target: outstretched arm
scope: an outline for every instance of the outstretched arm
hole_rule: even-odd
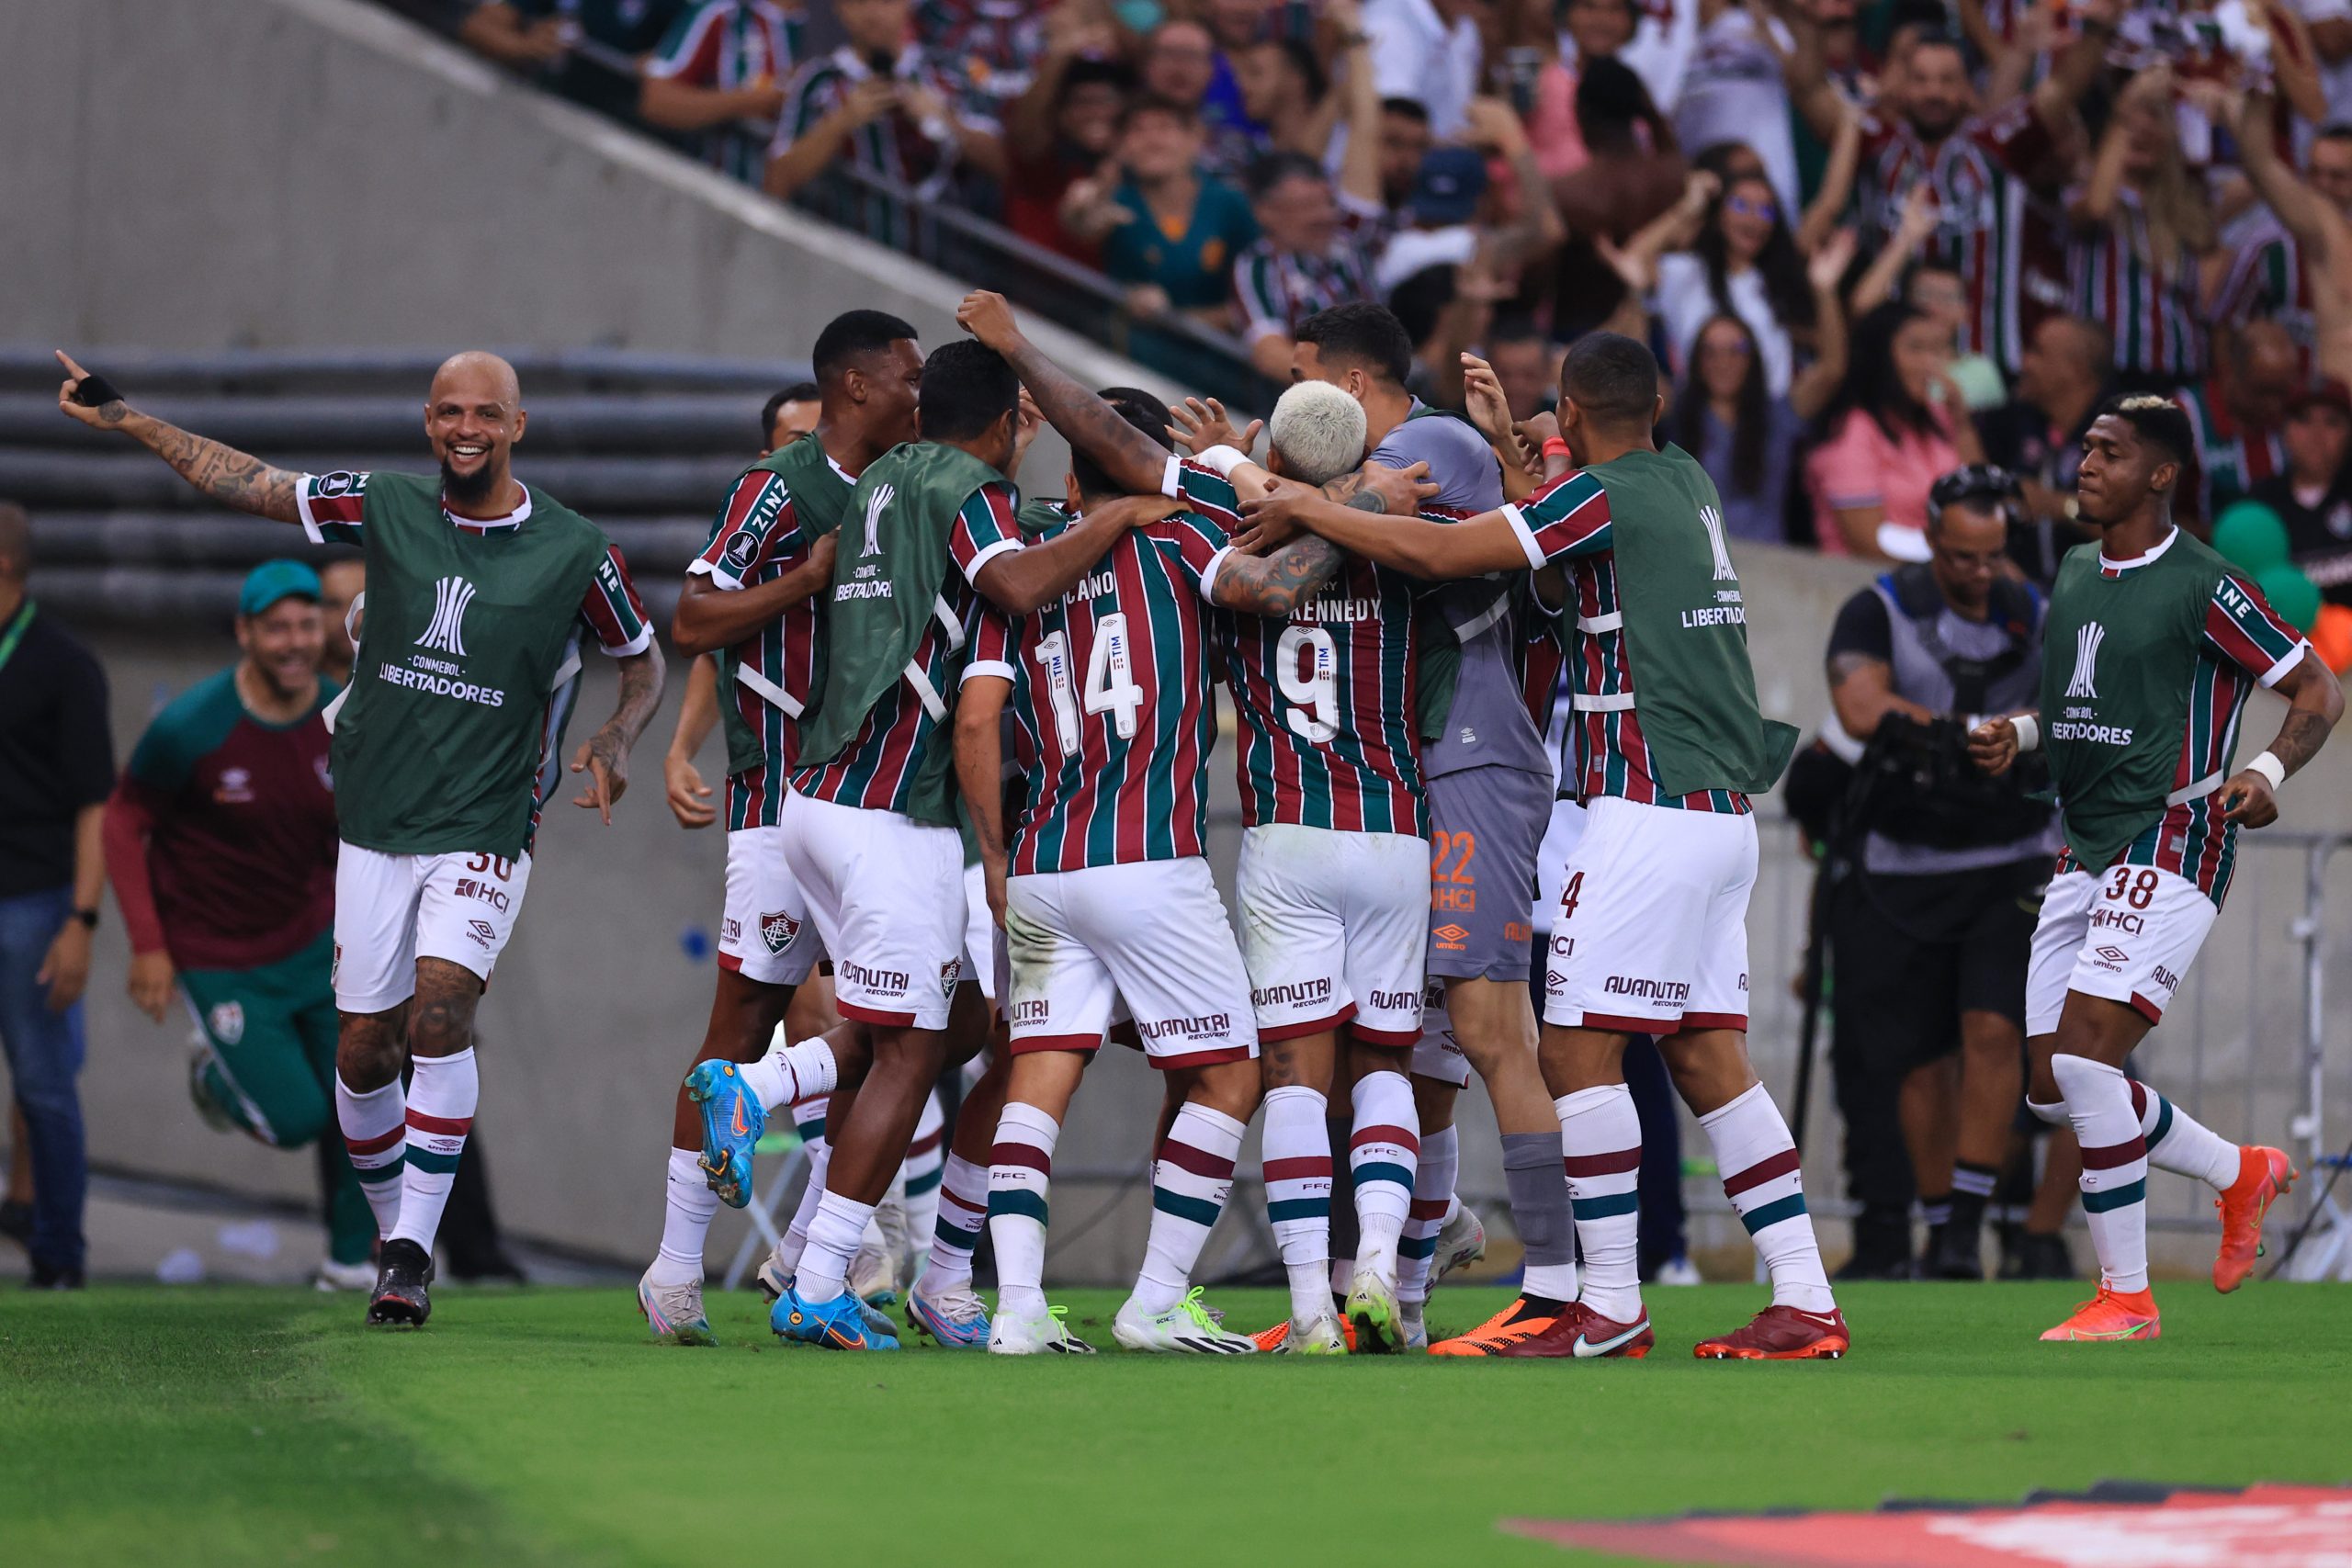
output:
[[[973,584],[986,599],[1009,614],[1023,615],[1059,599],[1087,573],[1125,532],[1167,514],[1172,505],[1165,497],[1148,495],[1122,497],[1096,508],[1052,540],[1000,552],[981,565]],[[1157,491],[1158,478],[1144,490]]]
[[[1114,486],[1125,492],[1154,494],[1163,484],[1170,455],[1166,446],[1142,432],[1032,344],[1020,331],[1003,296],[984,290],[967,294],[957,310],[957,321],[982,344],[1005,356],[1047,421],[1076,448],[1101,467]]]
[[[1225,557],[1212,585],[1211,600],[1222,607],[1274,618],[1287,618],[1300,602],[1308,599],[1328,581],[1342,559],[1340,548],[1325,539],[1307,534],[1264,556],[1249,556],[1235,550]]]
[[[1318,492],[1285,490],[1243,505],[1253,522],[1263,520],[1297,524],[1349,553],[1426,580],[1449,580],[1528,567],[1527,554],[1504,511],[1488,512],[1460,523],[1442,524],[1408,516],[1387,517],[1331,501]]]
[[[599,810],[603,822],[609,827],[612,808],[628,790],[628,756],[658,706],[666,676],[662,654],[657,645],[616,660],[621,694],[615,713],[589,741],[582,744],[570,765],[570,772],[591,773],[581,795],[574,799],[574,806]]]
[[[62,351],[55,352],[68,374],[58,393],[61,411],[87,426],[127,434],[157,454],[199,492],[232,509],[289,524],[300,522],[297,495],[300,476],[133,410],[119,395],[90,408],[76,399],[82,383],[90,374]]]
[[[2330,225],[2326,203],[2279,158],[2271,132],[2272,99],[2267,95],[2245,96],[2234,128],[2244,170],[2258,195],[2299,242],[2329,256]]]
[[[2272,688],[2288,696],[2290,707],[2276,739],[2255,763],[2240,771],[2222,787],[2222,818],[2259,829],[2276,821],[2278,812],[2275,793],[2278,783],[2299,770],[2321,750],[2343,713],[2344,701],[2339,682],[2323,662],[2306,649],[2303,657]],[[2263,765],[2265,756],[2280,771],[2276,780]]]

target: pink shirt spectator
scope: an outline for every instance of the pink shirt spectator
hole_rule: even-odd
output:
[[[1547,178],[1555,181],[1582,168],[1590,158],[1574,113],[1577,73],[1555,60],[1546,64],[1536,77],[1532,109],[1525,118],[1526,128],[1538,165]]]
[[[1814,505],[1816,537],[1824,554],[1852,555],[1834,513],[1878,504],[1884,511],[1881,535],[1894,534],[1888,553],[1907,559],[1926,559],[1925,531],[1928,493],[1936,478],[1962,465],[1962,457],[1947,435],[1948,417],[1939,410],[1930,411],[1939,431],[1928,436],[1905,431],[1899,441],[1890,440],[1875,421],[1860,409],[1849,411],[1834,434],[1813,452],[1806,461],[1806,485]]]

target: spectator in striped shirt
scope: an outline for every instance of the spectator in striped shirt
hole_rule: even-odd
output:
[[[2023,501],[2020,515],[2013,514],[2010,553],[2027,576],[2045,589],[2052,582],[2064,552],[2091,536],[2075,523],[2076,480],[2086,435],[2099,406],[2113,391],[2109,380],[2112,346],[2103,325],[2085,319],[2059,316],[2046,319],[2035,330],[2021,361],[2013,400],[1978,416],[1978,428],[1988,459],[2017,477]]]
[[[745,183],[757,183],[764,165],[764,138],[740,122],[774,120],[785,106],[784,80],[794,67],[803,19],[798,10],[788,11],[768,0],[699,0],[680,17],[657,51],[641,62],[639,115],[652,126],[684,134],[714,168]]]
[[[2344,133],[2324,133],[2312,150],[2310,177],[2301,179],[2283,160],[2269,132],[2274,103],[2267,94],[2240,98],[2229,121],[2235,127],[2244,171],[2279,227],[2293,241],[2293,277],[2311,315],[2310,332],[2320,373],[2338,380],[2352,380],[2352,127]],[[2224,290],[2222,309],[2242,296],[2234,287]]]
[[[2209,366],[2209,344],[2200,304],[2200,258],[2215,248],[2215,221],[2200,182],[2184,159],[2176,121],[2171,72],[2159,65],[2137,73],[2123,90],[2102,134],[2090,178],[2070,199],[2069,279],[2072,312],[2103,321],[2115,342],[2115,367],[2128,389],[2154,389],[2199,379]]]
[[[1260,373],[1277,379],[1287,377],[1297,325],[1317,310],[1374,296],[1374,251],[1383,211],[1377,201],[1377,136],[1351,136],[1338,190],[1317,161],[1292,153],[1271,154],[1253,169],[1250,190],[1261,236],[1234,264],[1234,315]]]
[[[2175,400],[2187,412],[2195,434],[2195,448],[2175,501],[2175,513],[2201,534],[2222,512],[2261,481],[2287,470],[2282,432],[2290,404],[2303,383],[2293,341],[2278,322],[2256,321],[2233,333],[2226,352],[2217,357],[2211,379],[2178,389]]]
[[[848,39],[842,46],[794,72],[763,178],[769,195],[787,198],[839,160],[907,186],[917,199],[933,200],[947,195],[959,165],[967,165],[987,177],[1001,179],[1006,169],[995,121],[971,100],[967,85],[951,74],[930,51],[908,39],[910,0],[837,0],[835,15]]]
[[[2233,254],[2209,316],[2213,322],[2235,325],[2258,318],[2279,321],[2296,340],[2307,373],[2315,367],[2317,343],[2310,251],[2273,207],[2259,208],[2238,232]],[[2343,211],[2352,208],[2352,126],[2332,125],[2321,130],[2312,141],[2303,179],[2311,192]]]

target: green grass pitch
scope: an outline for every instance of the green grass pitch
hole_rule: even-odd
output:
[[[0,1301],[0,1556],[14,1563],[527,1565],[801,1562],[1438,1564],[1560,1562],[1559,1550],[1496,1532],[1498,1518],[1871,1506],[1890,1496],[1997,1500],[2114,1477],[2177,1483],[2341,1482],[2352,1475],[2352,1289],[2254,1285],[2233,1299],[2176,1282],[2160,1288],[2166,1337],[2154,1345],[2041,1347],[2032,1337],[2086,1292],[2075,1286],[1860,1286],[1842,1292],[1858,1351],[1838,1364],[1697,1364],[1690,1343],[1744,1320],[1763,1292],[1732,1286],[1651,1292],[1660,1347],[1645,1363],[1099,1358],[1012,1361],[934,1350],[852,1356],[776,1345],[753,1294],[714,1298],[721,1348],[687,1351],[648,1344],[625,1291],[442,1292],[429,1329],[402,1336],[362,1331],[356,1300],[289,1292],[119,1288]],[[1440,1327],[1468,1326],[1505,1298],[1500,1292],[1446,1288],[1430,1314]],[[1105,1348],[1114,1292],[1069,1292],[1071,1321]],[[1282,1311],[1277,1292],[1228,1291],[1215,1298],[1240,1325]]]

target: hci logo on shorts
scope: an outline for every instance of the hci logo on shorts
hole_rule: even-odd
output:
[[[2096,685],[2096,661],[2105,633],[2101,624],[2093,620],[2077,628],[2075,663],[2064,694],[2066,698],[2096,699],[2098,695]]]
[[[784,911],[762,912],[759,918],[760,932],[763,942],[771,953],[780,954],[790,945],[801,928],[801,920]]]
[[[460,657],[467,653],[462,636],[462,618],[477,591],[474,586],[458,575],[441,578],[435,584],[435,607],[429,625],[414,645]]]

